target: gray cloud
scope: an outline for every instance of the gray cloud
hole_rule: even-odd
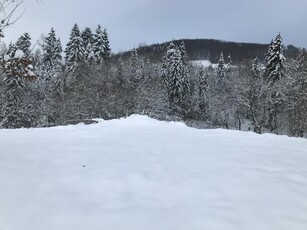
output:
[[[284,43],[307,47],[307,16],[305,12],[307,8],[307,1],[303,0],[231,0],[221,0],[217,1],[209,0],[191,0],[187,1],[179,0],[111,0],[62,0],[44,0],[38,3],[33,0],[25,0],[26,12],[17,23],[6,31],[6,41],[16,40],[22,32],[29,32],[34,40],[38,39],[42,33],[47,34],[53,26],[65,46],[71,29],[75,21],[82,28],[89,26],[94,30],[99,23],[108,30],[111,42],[111,46],[114,51],[130,49],[140,43],[154,43],[183,38],[212,38],[235,41],[268,43],[279,32],[283,33]]]

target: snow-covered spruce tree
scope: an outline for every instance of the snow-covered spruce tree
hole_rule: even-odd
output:
[[[169,81],[170,83],[169,75],[169,71],[171,67],[173,58],[173,56],[175,56],[177,51],[175,45],[172,43],[170,43],[166,54],[163,58],[162,68],[162,72],[161,76],[165,85],[168,90],[169,86]]]
[[[258,79],[260,79],[260,73],[259,60],[260,59],[256,58],[253,60],[252,67],[253,78]]]
[[[103,32],[104,46],[104,59],[108,59],[106,58],[110,57],[111,53],[110,43],[109,41],[109,37],[106,29],[105,28]]]
[[[28,33],[24,33],[24,34],[20,36],[16,43],[16,45],[17,49],[21,50],[26,56],[29,56],[30,54],[31,38],[29,34]]]
[[[10,58],[13,58],[15,55],[16,49],[17,51],[17,46],[13,43],[11,42],[9,45],[8,49],[7,54]]]
[[[85,52],[83,42],[78,25],[76,24],[75,24],[72,29],[70,37],[65,50],[65,57],[66,71],[67,73],[71,73],[76,69],[77,65],[85,61]]]
[[[277,81],[281,79],[284,73],[284,64],[285,58],[283,55],[282,37],[279,33],[273,41],[272,41],[270,46],[269,47],[268,52],[266,55],[266,59],[267,63],[265,76],[266,80],[266,82],[270,85],[272,85]]]
[[[48,78],[52,77],[59,68],[61,64],[62,58],[62,48],[60,40],[56,38],[55,30],[52,27],[51,30],[48,35],[44,38],[43,53],[43,66],[44,72],[48,75],[47,78]]]
[[[81,36],[83,41],[84,47],[85,49],[88,44],[93,42],[93,35],[91,29],[88,27],[86,27],[82,32]]]
[[[267,102],[267,111],[268,115],[267,116],[266,127],[270,129],[270,131],[278,132],[278,114],[280,110],[283,98],[283,92],[282,85],[280,84],[283,77],[285,69],[284,66],[285,57],[283,55],[282,38],[280,34],[278,34],[269,47],[268,52],[266,55],[266,59],[267,63],[265,74],[265,79],[268,86],[268,90],[269,94]]]
[[[43,43],[42,47],[43,51],[43,58],[42,62],[47,72],[48,71],[52,68],[53,62],[53,53],[56,41],[56,37],[55,32],[53,28],[51,28],[51,29],[47,36],[43,38]]]
[[[63,52],[62,45],[59,37],[56,41],[54,53],[54,64],[57,66],[61,64],[62,62],[62,50]]]
[[[93,48],[95,61],[98,63],[101,63],[102,59],[103,61],[105,47],[103,46],[105,45],[104,42],[103,32],[100,25],[99,24],[95,32],[93,40]]]
[[[59,37],[56,41],[55,46],[54,55],[53,57],[54,59],[52,73],[53,76],[51,80],[51,84],[54,91],[62,91],[59,89],[61,89],[63,81],[62,76],[63,78],[62,67],[62,47],[61,42]]]
[[[287,88],[287,94],[288,98],[287,102],[288,120],[289,130],[291,135],[299,137],[303,137],[307,132],[307,51],[304,49],[302,49],[297,59],[292,61],[294,62],[289,69],[289,84]]]
[[[138,56],[138,53],[136,48],[134,48],[131,53],[129,60],[128,66],[126,67],[128,72],[128,80],[135,88],[139,84],[142,79],[142,70],[144,67],[144,63],[142,59]]]
[[[189,91],[188,86],[188,76],[186,70],[187,66],[184,62],[183,52],[181,52],[172,42],[169,46],[168,50],[164,59],[164,62],[162,66],[162,78],[165,83],[168,93],[170,104],[173,106],[181,106]]]
[[[95,60],[97,63],[101,63],[104,60],[110,56],[110,52],[109,41],[108,35],[106,29],[102,30],[101,26],[99,24],[95,32],[93,40],[93,48]]]
[[[35,92],[35,95],[32,96],[34,101],[36,101],[36,105],[39,109],[39,115],[37,121],[37,126],[49,126],[54,124],[54,104],[55,102],[52,98],[53,93],[56,91],[56,87],[59,81],[61,81],[62,65],[62,48],[61,43],[59,38],[56,38],[55,30],[52,27],[50,31],[43,39],[42,46],[42,52],[41,59],[38,63],[37,67],[37,71],[39,76],[38,80],[32,85],[31,90]]]
[[[24,97],[27,87],[27,83],[36,79],[37,78],[33,67],[31,57],[25,54],[20,50],[16,50],[14,57],[10,57],[9,55],[5,55],[0,61],[1,65],[1,68],[4,73],[4,77],[3,81],[5,85],[5,89],[4,100],[5,103],[4,108],[4,118],[0,121],[0,126],[6,128],[11,128],[30,127],[32,124],[30,120],[30,114],[27,114],[27,110],[25,104],[23,102]]]
[[[218,64],[217,73],[218,77],[221,81],[225,79],[226,75],[227,70],[226,72],[224,57],[223,52],[221,52],[218,62]]]
[[[190,94],[190,84],[189,80],[188,63],[188,59],[184,42],[182,41],[179,46],[178,50],[180,53],[180,57],[182,64],[182,77],[183,95],[185,95],[186,96]]]
[[[82,38],[85,51],[85,59],[89,62],[93,61],[95,57],[94,58],[93,44],[93,40],[94,40],[92,31],[91,30],[89,27],[86,27],[83,31],[81,35]]]

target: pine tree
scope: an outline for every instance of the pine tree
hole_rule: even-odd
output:
[[[93,42],[93,35],[91,29],[88,27],[86,27],[83,31],[81,37],[82,37],[85,53],[85,59],[90,62],[93,60],[94,60]]]
[[[180,54],[180,58],[182,63],[182,71],[181,78],[183,88],[183,92],[184,98],[188,95],[190,94],[190,85],[189,78],[188,67],[188,63],[187,59],[188,59],[184,42],[182,41],[178,49]]]
[[[108,59],[106,58],[110,57],[111,53],[111,50],[109,42],[109,37],[106,29],[105,28],[103,32],[104,46],[104,59]]]
[[[253,77],[257,79],[260,79],[260,74],[259,59],[257,58],[256,57],[253,61],[252,65],[252,69]]]
[[[88,27],[86,27],[83,31],[81,35],[83,41],[84,47],[85,48],[86,48],[88,44],[93,42],[93,35],[91,29]]]
[[[269,47],[268,52],[266,55],[267,66],[266,67],[266,80],[268,84],[272,85],[277,81],[282,78],[282,77],[284,73],[284,63],[285,59],[283,55],[282,38],[280,34],[278,34],[275,39],[276,40],[272,41],[270,46]]]
[[[172,61],[169,72],[169,92],[170,102],[175,104],[179,104],[182,101],[183,97],[183,87],[181,83],[182,65],[182,63],[179,55],[176,53],[177,54],[173,56]]]
[[[106,45],[105,35],[103,31],[102,30],[100,25],[99,24],[94,35],[93,48],[95,60],[97,63],[101,63],[105,58],[106,57],[106,53],[105,53],[107,48]]]
[[[57,69],[58,69],[62,59],[62,54],[61,56],[62,49],[60,40],[56,38],[55,30],[52,27],[51,30],[49,34],[44,39],[43,52],[43,68],[45,72],[49,73],[54,74],[53,72]]]
[[[55,45],[54,56],[55,64],[57,65],[61,64],[62,60],[62,50],[63,52],[62,45],[60,39],[61,38],[58,38]]]
[[[53,62],[53,57],[54,49],[56,42],[56,37],[55,32],[53,28],[51,28],[51,30],[48,35],[49,36],[44,37],[43,52],[43,63],[47,66],[52,66]]]
[[[170,44],[165,57],[164,58],[164,62],[162,66],[162,78],[168,91],[169,100],[172,105],[181,105],[183,101],[189,93],[189,82],[185,57],[184,55],[185,51],[183,46],[179,50],[172,42]]]
[[[162,68],[162,72],[161,76],[164,83],[167,89],[168,87],[169,89],[169,84],[170,80],[169,79],[169,75],[168,73],[170,68],[171,68],[173,57],[176,53],[177,52],[176,49],[175,45],[172,43],[170,43],[166,54],[163,58]]]
[[[226,71],[224,57],[223,52],[221,52],[218,63],[217,74],[218,74],[218,78],[221,80],[225,79],[226,75]]]
[[[133,66],[135,66],[138,60],[138,52],[136,48],[133,48],[130,56],[130,61]]]
[[[0,122],[0,126],[7,128],[12,128],[29,127],[28,120],[27,116],[25,116],[23,100],[23,97],[27,88],[27,83],[36,79],[37,78],[32,64],[32,58],[21,51],[17,54],[17,50],[14,55],[15,56],[5,55],[0,61],[1,66],[4,73],[5,95],[5,106],[4,119]],[[12,52],[9,54],[13,55]]]
[[[67,72],[73,72],[78,64],[84,62],[85,60],[85,52],[83,42],[78,25],[76,24],[75,24],[72,29],[68,44],[65,50],[66,57],[65,55],[66,68]]]
[[[283,78],[285,69],[284,64],[285,59],[283,55],[282,38],[280,34],[278,34],[269,47],[266,57],[267,64],[265,74],[265,79],[268,86],[268,90],[270,95],[268,98],[267,104],[268,116],[267,120],[266,125],[271,131],[277,131],[278,125],[278,118],[277,118],[282,102],[282,89],[279,81]]]
[[[56,87],[57,83],[60,79],[59,79],[62,69],[62,47],[61,42],[59,38],[57,40],[55,31],[52,27],[48,35],[44,39],[42,60],[40,65],[38,65],[37,70],[39,73],[39,78],[36,82],[37,91],[39,91],[40,98],[38,101],[40,104],[41,110],[40,110],[43,115],[39,116],[41,124],[48,125],[47,118],[48,117],[49,121],[52,116],[51,107],[52,102],[50,98],[52,94]]]
[[[139,73],[140,73],[143,67],[139,57],[138,54],[137,49],[134,48],[131,53],[129,60],[128,73],[130,83],[131,81],[135,87],[139,82],[141,77]]]
[[[17,47],[14,43],[10,43],[8,48],[7,55],[11,58],[13,58],[15,55],[16,49],[17,51]]]
[[[30,54],[31,38],[29,34],[27,33],[25,33],[17,40],[16,45],[17,49],[21,50],[26,56],[29,56]]]

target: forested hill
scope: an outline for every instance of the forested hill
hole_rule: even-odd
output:
[[[223,52],[226,59],[231,54],[231,58],[234,63],[237,63],[245,59],[249,59],[257,57],[261,60],[264,59],[264,56],[268,49],[269,44],[240,43],[232,42],[210,39],[184,39],[178,40],[171,41],[178,45],[183,41],[184,41],[187,52],[191,60],[200,60],[204,59],[209,60],[213,63],[217,63],[220,53]],[[138,54],[146,57],[152,60],[161,61],[161,59],[166,52],[168,46],[170,41],[164,43],[145,46],[144,45],[137,48]]]

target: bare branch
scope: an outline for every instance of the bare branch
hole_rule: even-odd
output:
[[[10,26],[15,23],[20,19],[24,12],[24,11],[18,16],[15,18],[12,17],[16,14],[17,9],[23,4],[23,0],[0,0],[0,38],[3,37],[4,37],[3,32],[4,29]]]

